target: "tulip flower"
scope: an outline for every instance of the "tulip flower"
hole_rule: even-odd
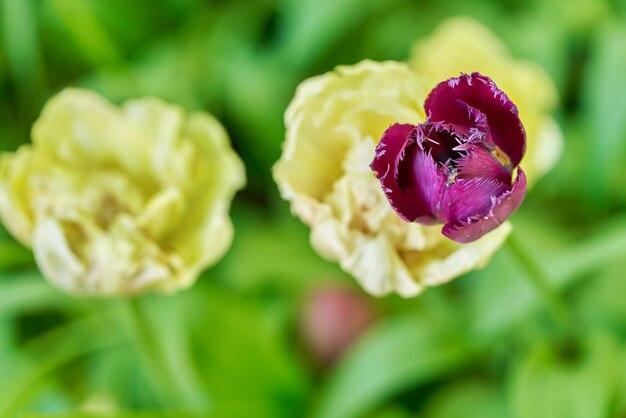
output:
[[[428,116],[426,121],[417,125],[395,124],[385,131],[376,149],[376,154],[371,165],[392,207],[403,220],[428,225],[443,223],[442,234],[460,243],[474,241],[503,223],[522,203],[526,189],[526,178],[519,164],[525,152],[525,133],[515,105],[495,84],[490,78],[477,73],[449,79],[437,85],[427,97],[424,107]]]

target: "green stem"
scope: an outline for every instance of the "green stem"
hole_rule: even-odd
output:
[[[154,332],[154,328],[152,323],[146,313],[139,298],[131,298],[123,301],[124,309],[129,327],[130,340],[134,343],[142,365],[153,388],[157,392],[159,399],[169,406],[181,406],[181,391],[176,387],[170,370]]]
[[[541,267],[520,242],[516,234],[512,232],[507,241],[507,245],[511,252],[517,259],[518,263],[525,271],[525,275],[529,280],[538,294],[545,302],[553,320],[559,329],[566,334],[570,334],[572,323],[571,316],[566,304]]]

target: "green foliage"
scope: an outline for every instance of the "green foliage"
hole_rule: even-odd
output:
[[[470,348],[463,345],[468,343],[448,329],[439,327],[437,321],[429,322],[429,318],[422,315],[411,314],[392,317],[372,329],[345,357],[330,376],[320,402],[319,411],[313,415],[320,418],[349,418],[362,416],[366,412],[380,405],[391,396],[413,386],[417,386],[452,370],[471,355]]]
[[[210,111],[223,121],[247,167],[249,187],[237,197],[232,214],[237,234],[229,254],[190,290],[166,297],[148,296],[133,300],[78,299],[60,293],[43,280],[29,251],[0,229],[0,417],[166,418],[170,417],[479,418],[618,418],[626,414],[626,259],[626,193],[622,183],[626,173],[626,77],[626,9],[622,2],[603,0],[457,0],[446,2],[327,0],[148,1],[0,0],[0,150],[12,150],[30,141],[29,131],[47,98],[68,85],[89,87],[118,102],[136,96],[155,95],[190,108]],[[562,335],[550,320],[545,300],[532,286],[515,252],[503,247],[486,268],[410,301],[392,297],[376,300],[363,296],[378,315],[377,321],[336,363],[320,365],[302,339],[302,310],[313,289],[328,283],[357,287],[336,265],[320,258],[309,246],[308,229],[290,215],[286,203],[279,200],[270,172],[283,140],[282,115],[298,83],[306,77],[363,59],[405,59],[412,41],[429,32],[442,18],[469,13],[494,29],[518,56],[535,59],[553,76],[562,99],[558,117],[567,139],[561,164],[534,188],[514,220],[517,237],[531,259],[563,298],[576,326],[571,335]]]
[[[626,64],[626,46],[623,41],[626,34],[626,27],[610,22],[598,34],[593,44],[593,50],[586,76],[585,90],[586,108],[588,123],[588,133],[595,136],[594,146],[588,148],[591,153],[588,164],[594,166],[587,183],[591,193],[591,197],[599,203],[608,201],[613,191],[620,186],[616,180],[623,172],[622,157],[626,151],[623,140],[626,135],[626,122],[623,117],[626,110],[626,97],[618,92],[626,90],[626,82],[623,75]],[[622,198],[623,194],[619,192],[619,197]]]
[[[508,416],[505,400],[503,396],[501,388],[487,381],[476,379],[468,379],[453,383],[446,387],[443,387],[428,403],[425,408],[425,417],[432,418],[454,418],[458,417],[473,418],[499,418]]]
[[[614,400],[616,396],[619,370],[615,366],[618,362],[618,354],[615,343],[610,336],[590,334],[589,340],[580,342],[580,346],[558,346],[540,344],[532,348],[513,375],[511,386],[512,409],[515,417],[521,418],[543,416],[549,417],[588,418],[611,416]]]

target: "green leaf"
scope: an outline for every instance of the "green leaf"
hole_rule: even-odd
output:
[[[369,16],[387,9],[391,8],[394,2],[349,0],[338,1],[334,0],[306,0],[285,2],[285,8],[283,12],[285,16],[285,21],[283,37],[284,43],[282,48],[286,58],[297,66],[304,67],[314,62],[333,45],[341,42],[342,37],[350,30],[362,22]]]
[[[500,389],[495,386],[479,380],[474,379],[472,380],[466,380],[446,386],[441,390],[435,393],[425,407],[424,418],[501,418],[507,416],[506,405]]]
[[[192,344],[190,348],[195,370],[213,401],[218,402],[231,399],[250,400],[267,400],[284,411],[271,417],[289,416],[293,410],[302,408],[310,389],[308,378],[297,358],[287,345],[287,333],[275,319],[275,315],[271,304],[232,294],[207,281],[207,283],[198,283],[194,291],[177,295],[177,301],[162,301],[153,307],[170,305],[170,310],[162,309],[162,315],[178,310],[185,313],[180,323],[189,327]],[[163,338],[168,338],[167,334],[162,334]]]
[[[450,371],[467,359],[471,351],[459,343],[458,339],[422,316],[407,315],[389,318],[371,331],[361,340],[354,347],[338,365],[335,371],[331,376],[322,394],[318,411],[314,416],[318,418],[352,418],[361,416],[376,407],[381,405],[392,396],[406,389],[424,384]]]
[[[531,284],[524,275],[522,269],[516,265],[516,260],[508,248],[504,247],[496,253],[485,270],[473,273],[466,280],[471,280],[472,285],[468,287],[468,309],[473,320],[471,324],[473,332],[478,336],[479,341],[488,341],[507,332],[540,305],[540,300],[537,296]]]
[[[117,63],[121,62],[121,58],[116,47],[99,21],[88,4],[88,2],[67,0],[51,0],[47,3],[54,11],[56,15],[65,28],[69,37],[75,44],[81,52],[83,57],[94,66]]]
[[[46,307],[64,305],[71,305],[72,301],[66,296],[62,294],[43,279],[37,271],[29,271],[17,273],[8,272],[0,270],[0,316],[12,316],[20,313],[32,311]]]
[[[39,38],[34,1],[30,0],[3,0],[0,4],[0,15],[1,19],[0,26],[3,30],[3,43],[12,77],[23,99],[26,99],[28,95],[35,93],[43,85],[43,67],[40,52]]]
[[[397,405],[390,405],[374,412],[374,413],[367,415],[367,418],[415,418],[415,416],[406,410]]]
[[[230,284],[240,291],[250,291],[279,286],[282,290],[298,294],[321,280],[336,277],[345,277],[337,265],[324,260],[312,249],[309,239],[310,230],[298,219],[290,215],[286,208],[286,204],[281,201],[281,217],[271,219],[249,211],[236,210],[233,214],[234,222],[237,226],[237,230],[232,247],[221,263],[210,274],[227,278]],[[281,260],[276,262],[271,262],[267,260]]]
[[[618,362],[618,354],[616,345],[610,335],[593,334],[573,353],[560,352],[554,345],[540,344],[534,347],[514,374],[512,380],[510,398],[515,418],[535,418],[539,417],[562,418],[604,418],[608,416],[617,392],[618,370],[615,366]]]
[[[571,244],[563,251],[555,257],[545,254],[542,259],[548,274],[554,277],[556,282],[561,286],[571,285],[577,279],[584,275],[601,269],[612,263],[623,259],[623,255],[626,251],[626,220],[622,217],[616,217],[600,226],[584,240],[579,240],[576,244]]]
[[[472,286],[467,287],[469,308],[472,313],[474,331],[479,335],[492,337],[511,331],[513,327],[544,304],[522,269],[517,266],[519,262],[506,245],[495,255],[484,271],[471,273]],[[620,260],[626,252],[626,220],[618,218],[599,227],[585,239],[569,245],[554,243],[546,244],[546,240],[532,231],[528,224],[528,219],[516,226],[515,234],[519,234],[519,240],[532,257],[543,270],[553,286],[560,292],[570,287],[590,273],[600,271]]]
[[[24,408],[38,392],[44,380],[60,368],[82,357],[111,346],[117,342],[110,333],[106,333],[106,325],[102,322],[105,316],[100,314],[93,317],[75,321],[54,329],[39,337],[25,347],[2,359],[0,366],[0,375],[3,379],[0,389],[0,416],[5,417],[11,416]]]
[[[626,79],[623,72],[626,67],[626,28],[620,25],[605,25],[599,33],[598,38],[592,49],[593,53],[584,82],[584,96],[585,112],[588,116],[589,129],[588,133],[594,140],[589,142],[589,154],[586,159],[588,163],[586,171],[587,191],[595,202],[606,201],[611,195],[612,190],[622,187],[621,178],[614,176],[622,165],[623,158],[626,151],[624,146],[626,135],[626,97],[623,93],[626,89]]]
[[[202,410],[191,410],[185,409],[181,410],[159,411],[121,411],[113,413],[100,413],[84,411],[80,411],[57,413],[29,413],[20,415],[20,418],[238,418],[277,417],[277,410],[265,402],[258,402],[240,401],[219,402],[215,404],[210,408]]]
[[[576,308],[585,323],[617,330],[626,330],[626,303],[624,303],[624,295],[626,295],[626,281],[623,274],[626,264],[622,262],[611,266],[603,272],[587,282],[583,288],[575,294],[575,300]]]
[[[620,413],[624,416],[626,415],[626,347],[622,343],[620,354],[619,362],[617,365],[617,372],[620,377],[619,385],[619,390],[618,399],[616,407]]]
[[[147,310],[146,298],[129,298],[115,301],[119,309],[118,322],[126,332],[126,337],[133,347],[136,354],[136,359],[148,381],[150,387],[158,399],[157,405],[167,408],[182,406],[186,400],[196,393],[185,393],[178,383],[178,379],[171,374],[174,369],[167,362],[163,352],[163,347],[157,336],[161,329]],[[174,338],[175,334],[167,337]]]
[[[289,71],[282,62],[278,62],[248,51],[249,45],[241,44],[240,49],[229,55],[226,67],[221,75],[224,79],[224,99],[236,129],[235,134],[239,133],[241,138],[249,141],[241,151],[244,158],[251,163],[258,165],[259,175],[269,175],[271,166],[280,156],[280,145],[283,141],[284,133],[282,122],[284,115],[284,110],[298,81],[293,71]]]

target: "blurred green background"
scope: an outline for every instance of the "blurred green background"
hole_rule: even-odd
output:
[[[117,103],[134,96],[155,95],[188,108],[208,110],[224,123],[247,167],[248,187],[236,197],[232,213],[236,231],[233,248],[218,265],[205,273],[193,288],[170,297],[147,296],[134,301],[75,299],[63,295],[41,278],[30,254],[0,229],[0,417],[131,417],[496,418],[626,418],[626,144],[626,2],[619,0],[422,0],[215,0],[0,0],[0,149],[10,151],[29,141],[29,130],[48,97],[69,85],[92,88]],[[271,178],[270,166],[279,158],[283,134],[282,116],[297,84],[305,78],[366,58],[405,60],[413,41],[428,34],[446,16],[472,15],[497,33],[516,56],[541,62],[554,80],[562,100],[557,117],[566,137],[565,151],[558,166],[535,186],[514,218],[518,240],[528,253],[522,264],[510,247],[502,248],[487,267],[409,301],[396,297],[369,298],[335,265],[324,261],[308,247],[308,229],[290,215]],[[574,330],[563,335],[551,319],[544,300],[527,279],[534,274],[546,275],[565,302]],[[314,329],[327,329],[342,342],[364,330],[341,354],[323,352]]]

